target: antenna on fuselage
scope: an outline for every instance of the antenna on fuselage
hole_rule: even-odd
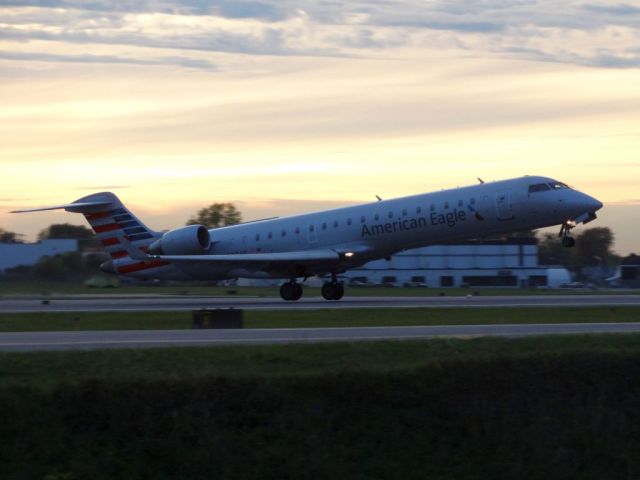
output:
[[[382,198],[378,195],[376,193],[375,197],[376,197],[378,201],[382,201]]]
[[[479,177],[477,177],[478,180],[480,184],[484,184],[485,183],[484,180],[483,180]]]

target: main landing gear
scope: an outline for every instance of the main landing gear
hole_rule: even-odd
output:
[[[340,300],[344,295],[344,288],[343,284],[338,282],[334,274],[332,276],[332,280],[324,284],[321,290],[322,296],[327,300]],[[303,296],[303,287],[293,279],[288,282],[281,285],[280,290],[280,295],[283,300],[288,301],[297,301]]]
[[[302,286],[293,279],[293,280],[283,284],[280,288],[280,295],[283,300],[290,301],[295,301],[299,300],[302,296],[303,292]]]
[[[575,239],[570,235],[570,230],[576,226],[568,221],[563,223],[560,230],[559,235],[562,239],[562,246],[567,248],[571,248],[575,246]]]
[[[332,280],[324,284],[321,290],[322,296],[327,300],[340,300],[344,295],[344,287],[342,283],[338,283],[335,274],[332,274]]]

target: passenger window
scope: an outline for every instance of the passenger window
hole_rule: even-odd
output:
[[[475,198],[471,198],[470,203],[471,205],[475,205],[476,201]]]
[[[403,209],[402,212],[402,216],[407,216],[407,209]]]
[[[301,228],[297,227],[295,229],[295,234],[300,234],[300,229]]]
[[[339,224],[337,220],[336,219],[333,223],[333,227],[336,228],[337,228]]]
[[[321,226],[322,230],[326,230],[327,226],[326,222],[323,222]]]
[[[360,220],[362,222],[360,223],[365,223],[366,221],[366,220],[365,216],[362,216]]]
[[[315,228],[315,226],[314,225],[310,225],[309,227],[309,231],[312,232],[314,232]]]
[[[375,214],[374,218],[377,222],[378,221],[380,217],[379,214]]]
[[[430,209],[433,213],[436,209],[435,204],[434,206],[433,203],[430,207]]]
[[[445,202],[444,205],[444,209],[448,209],[449,207],[449,202]]]
[[[348,218],[347,220],[347,224],[348,226],[352,225],[352,221],[351,218]]]
[[[393,218],[393,212],[390,211],[388,214],[388,218],[391,218],[389,219]]]
[[[458,202],[458,207],[463,207],[463,202],[464,201],[460,200]]]
[[[419,214],[421,214],[422,209],[420,208],[422,207],[417,207],[416,209],[416,213]]]
[[[281,235],[283,237],[287,236],[286,235],[286,230],[282,230]]]
[[[273,236],[271,231],[270,233],[269,231],[268,235],[268,239],[272,239]]]
[[[260,234],[256,234],[255,236],[255,240],[258,241],[260,240]]]

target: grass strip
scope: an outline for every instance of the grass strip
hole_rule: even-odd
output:
[[[194,379],[210,376],[223,376],[229,378],[260,376],[274,377],[369,372],[381,373],[414,369],[428,365],[457,360],[471,361],[508,356],[573,354],[582,352],[640,354],[640,334],[571,335],[531,337],[515,339],[485,337],[468,340],[458,339],[438,339],[414,341],[396,341],[245,346],[187,347],[83,351],[11,352],[0,352],[0,388],[13,387],[25,387],[43,389],[94,379],[109,381],[131,380]]]
[[[484,324],[627,322],[640,321],[640,307],[571,307],[555,308],[551,307],[529,308],[502,307],[498,308],[469,308],[462,309],[440,308],[373,308],[351,309],[297,310],[269,311],[244,310],[244,328],[346,327],[357,326],[467,325]],[[0,314],[0,331],[45,331],[183,329],[191,327],[191,312],[89,312],[85,313],[32,313]]]

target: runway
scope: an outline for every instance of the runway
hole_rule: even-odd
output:
[[[75,350],[80,350],[190,346],[205,346],[330,342],[343,342],[389,340],[411,340],[447,337],[469,338],[483,336],[494,336],[516,337],[538,335],[576,334],[599,333],[625,333],[640,332],[640,323],[595,323],[587,324],[484,325],[455,326],[368,327],[263,329],[205,330],[103,331],[43,332],[0,333],[0,351]]]
[[[199,309],[234,308],[249,310],[301,310],[367,308],[414,308],[527,307],[575,307],[595,306],[603,307],[640,306],[640,295],[543,295],[509,296],[393,297],[386,296],[372,297],[346,297],[337,302],[327,301],[319,297],[304,298],[297,302],[286,302],[276,297],[210,297],[167,295],[105,295],[90,296],[80,295],[55,297],[44,300],[40,298],[5,298],[0,300],[0,313],[57,312],[110,312],[163,311],[187,311]]]

